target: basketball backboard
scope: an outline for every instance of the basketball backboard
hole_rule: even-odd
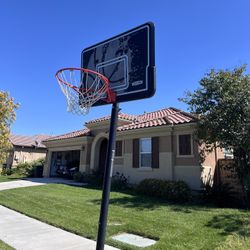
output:
[[[155,92],[155,52],[154,29],[154,23],[149,22],[123,33],[87,48],[82,51],[81,60],[81,67],[84,68],[96,71],[107,77],[110,82],[110,87],[116,94],[116,102],[123,102],[152,97]],[[106,104],[104,95],[102,99],[95,103],[94,106]]]

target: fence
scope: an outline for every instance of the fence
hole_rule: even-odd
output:
[[[215,168],[214,183],[216,185],[225,185],[223,184],[229,185],[233,188],[232,189],[236,194],[238,198],[240,197],[242,198],[243,197],[242,186],[238,177],[235,166],[235,163],[233,159],[219,159],[217,163],[216,170]]]

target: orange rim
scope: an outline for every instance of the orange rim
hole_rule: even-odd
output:
[[[103,82],[105,86],[104,91],[103,90],[104,94],[106,91],[107,95],[107,100],[105,100],[109,103],[111,103],[115,102],[116,96],[114,91],[109,88],[109,79],[103,75],[98,72],[89,69],[81,68],[70,67],[66,68],[63,68],[58,70],[55,75],[59,83],[65,84],[67,86],[77,91],[81,92],[81,88],[80,88],[69,83],[60,78],[59,74],[63,72],[64,71],[72,71],[76,70],[81,71],[85,73],[90,73],[99,77]],[[88,92],[91,92],[91,89],[89,89]]]

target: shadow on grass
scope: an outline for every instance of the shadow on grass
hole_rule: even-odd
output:
[[[249,211],[241,214],[226,214],[228,215],[223,214],[214,216],[205,226],[210,227],[218,229],[222,229],[224,231],[220,234],[226,235],[233,234],[231,233],[236,233],[241,236],[246,237],[250,237],[250,215]]]
[[[163,205],[162,203],[153,202],[152,200],[145,197],[133,196],[131,197],[112,198],[109,200],[109,204],[112,205],[126,208],[145,209],[155,209]],[[96,205],[100,205],[101,201],[102,200],[96,199],[95,200],[91,200],[91,202],[95,203]]]
[[[21,177],[8,177],[5,179],[10,180],[23,180],[25,178]]]
[[[0,174],[0,182],[5,182],[18,180],[22,180],[23,178],[23,176],[10,176],[12,175],[8,176],[1,176]]]
[[[200,205],[189,203],[176,203],[170,202],[155,198],[141,195],[130,195],[131,196],[112,198],[110,198],[109,204],[112,205],[127,208],[132,208],[140,210],[152,210],[166,206],[171,210],[174,212],[191,213],[194,211],[209,211],[210,209],[211,208]],[[101,201],[100,199],[94,199],[90,201],[96,205],[100,205]]]

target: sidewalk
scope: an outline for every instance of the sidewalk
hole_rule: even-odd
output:
[[[55,227],[52,226],[34,219],[14,211],[4,207],[0,205],[0,239],[9,245],[18,250],[95,250],[96,242]],[[105,246],[105,250],[117,250],[119,249],[109,246]]]

